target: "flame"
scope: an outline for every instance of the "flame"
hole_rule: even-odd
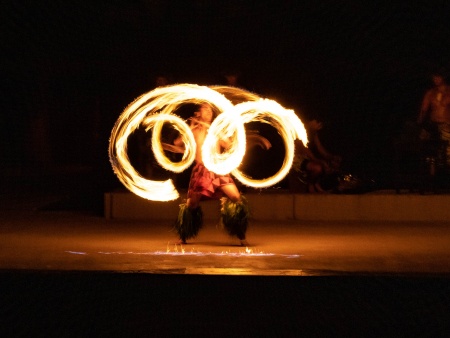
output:
[[[279,171],[269,178],[259,180],[255,180],[245,175],[237,169],[233,169],[232,173],[239,181],[246,185],[257,188],[263,188],[271,186],[282,180],[288,173],[293,163],[295,147],[294,142],[296,139],[300,139],[306,147],[308,142],[306,130],[303,124],[293,110],[286,109],[276,102],[268,99],[259,99],[261,100],[245,102],[237,105],[235,107],[241,115],[244,123],[254,121],[258,121],[264,123],[268,123],[277,129],[284,142],[286,150],[285,158]]]
[[[241,118],[241,114],[233,108],[233,110],[224,112],[214,120],[209,129],[202,148],[202,156],[205,167],[214,172],[221,175],[227,174],[239,166],[245,154],[246,146],[246,137],[243,120]],[[219,151],[219,147],[217,146],[218,140],[228,140],[230,145],[229,147],[222,152]]]
[[[195,158],[196,145],[192,131],[186,123],[179,117],[175,115],[162,113],[160,114],[154,114],[148,117],[143,121],[147,131],[153,127],[152,142],[152,150],[158,163],[164,168],[173,172],[180,173],[185,170],[191,165]],[[162,143],[160,142],[160,138],[163,125],[166,122],[172,124],[175,129],[179,131],[183,142],[185,145],[185,149],[181,161],[177,162],[172,161],[164,154]]]
[[[158,201],[168,201],[177,199],[179,195],[173,184],[172,180],[160,181],[148,180],[141,176],[131,165],[127,152],[127,139],[142,123],[147,124],[147,130],[154,127],[156,131],[152,141],[156,139],[162,127],[163,119],[169,115],[174,116],[172,112],[182,105],[188,103],[202,103],[207,102],[221,112],[232,108],[232,103],[221,94],[207,87],[190,84],[177,85],[157,88],[140,96],[128,106],[125,109],[119,117],[112,131],[109,144],[109,157],[115,174],[126,188],[137,195],[146,199]],[[152,148],[155,153],[155,158],[164,168],[177,172],[193,163],[194,157],[191,153],[195,154],[194,141],[192,133],[187,132],[182,135],[186,146],[182,163],[177,165],[172,163],[164,156],[158,141],[153,143]],[[170,118],[171,122],[183,131],[189,129],[181,119]]]
[[[235,252],[231,251],[211,252],[212,251],[203,252],[194,248],[188,251],[182,246],[174,245],[173,249],[167,247],[166,251],[140,252],[136,252],[130,251],[126,252],[122,251],[99,251],[95,253],[102,255],[128,255],[151,256],[185,256],[208,257],[268,257],[297,258],[298,258],[304,255],[298,254],[289,254],[269,253],[262,251],[255,251],[251,249],[247,248],[244,250],[239,250]],[[77,252],[69,251],[65,252],[73,254],[78,254]],[[82,253],[87,255],[89,253]]]
[[[127,153],[127,137],[142,124],[148,130],[153,129],[152,140],[152,148],[156,160],[163,168],[178,173],[189,167],[195,159],[196,146],[193,134],[186,122],[172,113],[182,105],[188,103],[209,103],[213,109],[220,112],[210,127],[201,150],[205,167],[218,174],[226,174],[230,173],[245,185],[258,188],[268,187],[282,180],[290,170],[294,156],[294,139],[300,139],[306,146],[308,141],[306,131],[303,124],[293,111],[286,109],[273,100],[261,99],[255,94],[233,87],[220,86],[208,87],[189,84],[181,84],[165,87],[160,87],[141,96],[134,101],[123,111],[112,130],[109,146],[109,156],[114,172],[127,189],[139,196],[150,200],[167,201],[178,199],[179,195],[171,180],[155,181],[144,178],[131,166]],[[245,155],[246,143],[245,122],[258,121],[272,125],[282,137],[286,148],[285,159],[279,171],[271,177],[260,180],[255,180],[245,175],[237,169]],[[163,123],[168,123],[181,134],[185,146],[181,162],[173,162],[165,156],[160,139]],[[227,149],[219,151],[218,140],[225,140],[230,144]]]

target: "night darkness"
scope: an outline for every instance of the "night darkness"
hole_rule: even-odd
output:
[[[345,170],[389,183],[392,163],[392,141],[406,120],[415,119],[423,93],[430,84],[429,73],[434,67],[450,67],[450,3],[446,1],[383,2],[339,1],[266,1],[254,2],[239,0],[217,1],[174,1],[152,0],[116,1],[67,1],[59,0],[32,2],[5,0],[1,4],[2,40],[1,71],[2,82],[1,119],[1,168],[9,172],[22,168],[44,168],[48,163],[67,165],[87,165],[111,175],[107,156],[108,138],[115,121],[126,105],[141,94],[154,88],[153,77],[162,72],[178,83],[218,84],[225,69],[239,69],[246,87],[266,97],[272,98],[306,118],[315,117],[324,121],[323,141],[330,150],[343,156]]]

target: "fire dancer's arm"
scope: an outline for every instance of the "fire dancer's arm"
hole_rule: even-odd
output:
[[[185,148],[184,147],[184,143],[183,146],[177,146],[166,143],[161,143],[164,150],[170,151],[176,153],[184,153]]]
[[[258,132],[252,131],[248,131],[247,134],[247,138],[248,146],[250,147],[254,146],[258,146],[262,148],[263,149],[267,150],[271,148],[271,144],[269,140],[266,138],[258,134]]]
[[[179,135],[173,142],[173,144],[166,143],[162,143],[162,145],[163,149],[171,152],[178,153],[184,153],[185,149],[185,145],[182,139],[181,135]]]

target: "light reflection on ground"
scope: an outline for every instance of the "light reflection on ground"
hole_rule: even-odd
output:
[[[106,255],[136,255],[159,256],[201,256],[244,257],[273,257],[296,258],[303,256],[298,254],[286,254],[266,253],[262,251],[258,252],[248,248],[243,249],[236,252],[229,251],[213,252],[204,252],[193,249],[188,251],[182,246],[175,245],[172,250],[168,247],[166,251],[141,252],[127,251],[100,251],[95,253]],[[74,251],[64,251],[67,253],[77,255],[88,255],[88,252]]]

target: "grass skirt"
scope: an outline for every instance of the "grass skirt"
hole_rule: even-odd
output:
[[[248,203],[247,199],[243,196],[241,196],[241,201],[235,203],[227,198],[221,198],[221,224],[228,234],[234,236],[244,241],[248,225],[249,211]]]
[[[189,208],[186,203],[180,204],[180,206],[178,217],[175,223],[175,229],[178,234],[180,239],[184,242],[188,239],[193,238],[197,236],[199,231],[203,224],[203,214],[202,210],[200,206],[194,209]]]

